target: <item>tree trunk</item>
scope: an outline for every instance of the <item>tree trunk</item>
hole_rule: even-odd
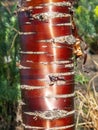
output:
[[[24,103],[22,107],[23,113],[22,115],[23,119],[23,125],[25,130],[74,130],[74,80],[73,57],[73,44],[76,42],[72,34],[72,19],[71,12],[72,0],[20,0],[19,11],[18,17],[19,15],[19,24],[21,32],[21,50],[20,54],[21,58],[20,66],[21,84],[22,99]]]

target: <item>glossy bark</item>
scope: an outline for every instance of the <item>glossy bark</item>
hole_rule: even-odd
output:
[[[71,11],[72,1],[70,0],[21,0],[20,5],[18,16],[19,16],[19,23],[21,34],[20,32],[21,46],[21,50],[20,54],[21,58],[20,67],[21,85],[22,99],[24,103],[22,108],[23,112],[22,117],[23,115],[23,125],[25,130],[74,130],[74,79],[73,56],[73,45],[75,42],[75,38],[73,37],[72,30]]]

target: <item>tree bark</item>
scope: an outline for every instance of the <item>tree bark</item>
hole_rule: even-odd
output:
[[[71,13],[72,1],[70,0],[21,0],[18,11],[20,31],[21,47],[20,55],[21,57],[20,67],[21,85],[22,99],[24,103],[22,107],[23,113],[22,115],[23,119],[23,125],[25,130],[74,130],[74,85],[73,50],[73,44],[75,43],[75,39],[72,33],[72,17]]]

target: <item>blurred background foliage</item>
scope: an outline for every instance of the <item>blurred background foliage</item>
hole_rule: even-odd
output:
[[[75,18],[76,18],[75,22],[77,26],[78,30],[79,33],[82,38],[83,36],[83,38],[86,42],[90,48],[91,52],[95,54],[96,53],[98,53],[98,0],[78,0],[76,5],[75,6]]]
[[[13,13],[15,12],[17,8],[17,5],[14,0],[14,2],[9,0],[10,1],[5,0],[1,0],[0,3],[0,130],[7,130],[12,129],[14,130],[13,125],[14,127],[14,118],[16,114],[15,112],[17,108],[17,104],[19,99],[20,99],[19,79],[19,70],[17,66],[17,64],[19,61],[19,42],[18,31],[17,16]],[[11,126],[9,125],[12,124]]]
[[[18,28],[17,13],[15,14],[16,9],[17,11],[17,0],[0,0],[0,130],[14,130],[15,122],[14,120],[16,115],[17,108],[17,104],[20,99],[20,94],[19,75],[19,71],[18,67],[19,59],[19,50],[20,48],[19,43]],[[98,53],[98,0],[78,0],[76,4],[75,5],[75,22],[77,26],[79,34],[84,39],[91,49],[92,52],[94,53]],[[76,82],[79,82],[80,80],[79,76],[77,79],[79,78],[79,81]]]

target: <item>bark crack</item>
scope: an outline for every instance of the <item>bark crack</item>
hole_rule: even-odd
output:
[[[75,113],[75,110],[70,111],[60,110],[51,110],[53,111],[48,111],[40,112],[42,111],[28,112],[23,112],[28,115],[35,116],[36,118],[39,117],[43,119],[44,119],[48,120],[46,119],[51,120],[62,118],[68,116],[69,116]]]

